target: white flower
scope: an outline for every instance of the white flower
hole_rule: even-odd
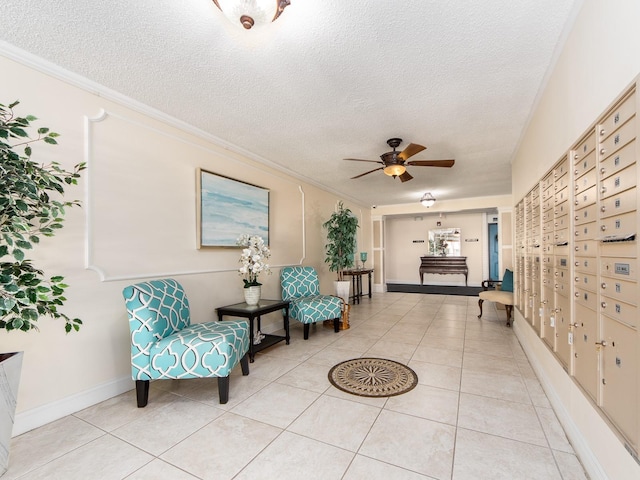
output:
[[[239,274],[245,278],[243,280],[246,288],[253,285],[261,285],[258,281],[258,275],[263,272],[270,274],[269,265],[263,261],[271,256],[269,248],[264,244],[264,240],[259,236],[251,236],[244,234],[237,239],[237,244],[247,248],[243,248],[239,261],[242,265],[238,270]]]

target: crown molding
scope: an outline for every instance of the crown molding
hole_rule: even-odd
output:
[[[321,184],[310,178],[287,169],[259,155],[224,140],[212,134],[116,91],[96,82],[68,70],[56,64],[1,40],[0,41],[0,55],[18,63],[45,74],[90,93],[118,104],[209,142],[217,146],[230,151],[313,186],[356,204],[362,205],[358,200]]]

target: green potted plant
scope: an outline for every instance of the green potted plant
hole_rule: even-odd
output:
[[[344,281],[343,270],[353,267],[356,248],[356,234],[358,226],[358,220],[351,210],[344,207],[342,201],[339,201],[337,209],[323,225],[327,230],[327,242],[325,246],[325,250],[326,254],[325,261],[329,266],[330,271],[337,272],[336,294],[341,297],[348,303],[349,291],[349,281]],[[343,290],[346,288],[346,296]]]
[[[41,165],[32,160],[32,144],[39,142],[55,145],[58,134],[45,127],[37,128],[37,136],[29,137],[29,130],[36,117],[30,115],[21,118],[13,112],[19,101],[6,106],[0,103],[0,330],[25,332],[37,329],[37,321],[44,316],[65,320],[65,332],[78,331],[82,322],[79,318],[70,318],[58,310],[65,302],[64,292],[67,287],[62,276],[46,278],[44,272],[33,265],[26,253],[40,242],[41,237],[52,237],[62,226],[66,208],[80,204],[76,201],[64,201],[58,200],[64,193],[65,185],[77,184],[80,173],[85,167],[84,163],[77,164],[71,172],[65,171],[57,162]],[[4,412],[0,419],[0,446],[0,450],[8,451],[13,423],[13,414],[23,352],[0,352],[0,374],[12,376],[8,381],[14,401],[12,412]],[[3,455],[0,459],[0,476],[7,469],[7,457]]]

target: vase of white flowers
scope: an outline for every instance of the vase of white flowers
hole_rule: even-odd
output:
[[[245,301],[249,306],[254,306],[258,304],[261,296],[261,285],[255,285],[247,287],[243,290]]]
[[[261,283],[258,282],[258,278],[261,273],[271,274],[268,264],[264,261],[269,258],[271,254],[269,249],[262,237],[243,234],[237,240],[237,245],[244,247],[241,254],[239,262],[242,266],[237,270],[242,277],[243,275],[245,300],[248,305],[257,305],[259,301],[261,293]]]

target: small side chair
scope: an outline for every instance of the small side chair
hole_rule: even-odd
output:
[[[481,318],[483,313],[482,308],[485,300],[503,304],[505,307],[507,318],[506,326],[511,326],[511,320],[514,302],[513,285],[513,272],[507,268],[501,281],[487,280],[482,282],[483,291],[479,293],[479,303],[478,301],[480,312],[477,318]]]
[[[175,279],[163,279],[135,284],[124,288],[123,293],[128,314],[131,334],[131,350],[132,378],[136,381],[137,403],[140,409],[148,404],[149,380],[171,379],[208,378],[217,377],[220,404],[227,404],[229,391],[229,373],[240,362],[243,375],[249,375],[248,351],[249,347],[249,327],[245,320],[199,323],[191,324],[189,304],[183,288]]]
[[[308,340],[310,324],[326,320],[333,320],[335,333],[340,331],[340,320],[343,302],[340,297],[320,294],[318,276],[316,270],[312,267],[295,266],[282,268],[280,277],[281,285],[282,299],[290,301],[289,317],[301,322],[304,326],[304,339]]]

